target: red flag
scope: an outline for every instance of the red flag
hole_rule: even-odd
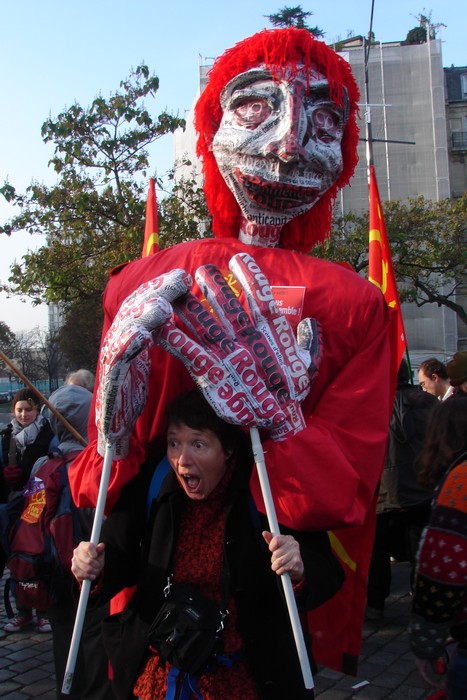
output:
[[[154,179],[150,177],[146,209],[145,233],[142,253],[142,257],[148,256],[158,251],[159,249],[158,224],[157,209],[157,205]]]
[[[370,165],[369,194],[369,267],[368,280],[381,289],[389,307],[395,310],[396,340],[396,361],[398,370],[406,348],[406,338],[400,304],[385,223],[376,178],[374,166]]]

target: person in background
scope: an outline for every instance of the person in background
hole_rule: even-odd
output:
[[[437,404],[436,398],[428,392],[422,392],[410,383],[410,374],[407,362],[402,360],[398,373],[398,382],[395,400],[390,422],[388,438],[388,445],[379,492],[375,537],[369,572],[367,592],[367,604],[365,616],[368,621],[382,618],[386,598],[389,596],[391,584],[391,556],[404,560],[408,559],[412,566],[411,583],[420,536],[429,518],[432,491],[420,485],[417,480],[416,459],[424,444],[427,423],[431,412]]]
[[[426,392],[431,394],[440,400],[444,401],[454,394],[454,389],[450,383],[446,367],[441,361],[436,358],[429,358],[422,362],[418,371],[419,386]]]
[[[66,385],[77,385],[83,387],[92,393],[94,389],[95,378],[94,374],[90,371],[86,369],[79,369],[69,373],[66,377],[64,383]]]
[[[443,660],[448,646],[450,652],[446,680],[447,696],[449,700],[465,700],[467,693],[467,580],[466,554],[467,546],[467,398],[462,394],[436,406],[430,417],[425,445],[420,458],[420,482],[427,488],[435,490],[430,518],[422,537],[417,559],[417,569],[409,628],[409,641],[416,658],[416,667],[427,684],[433,687],[444,686],[444,680],[438,675],[445,667]]]
[[[240,427],[229,424],[219,418],[200,392],[194,390],[179,395],[167,408],[167,457],[171,467],[148,514],[146,505],[148,489],[143,472],[125,488],[118,503],[103,525],[101,543],[97,546],[83,541],[74,552],[71,569],[78,581],[89,579],[96,583],[95,599],[108,598],[125,586],[137,584],[137,589],[122,616],[114,616],[104,624],[104,636],[113,672],[113,687],[118,700],[136,697],[142,700],[163,700],[173,680],[192,697],[188,688],[205,700],[299,700],[314,697],[313,690],[305,690],[285,603],[277,576],[289,572],[297,601],[304,609],[316,607],[333,596],[344,580],[343,570],[332,553],[328,534],[324,532],[296,533],[285,530],[275,537],[268,531],[266,521],[255,508],[248,486],[253,460],[246,436]],[[215,655],[199,674],[179,671],[163,658],[159,644],[148,631],[163,603],[168,579],[175,592],[181,584],[191,583],[205,596],[227,610],[222,636],[224,648],[220,655]]]
[[[12,401],[13,417],[9,425],[2,435],[2,451],[3,473],[5,481],[9,488],[10,492],[20,491],[28,480],[32,467],[38,458],[47,454],[48,447],[53,436],[52,430],[48,421],[41,413],[41,400],[38,394],[30,388],[18,390]]]
[[[102,642],[101,629],[101,621],[108,613],[108,605],[87,611],[85,620],[82,639],[70,694],[66,695],[61,693],[76,612],[77,602],[72,592],[74,582],[69,571],[57,599],[47,611],[52,631],[55,672],[57,687],[57,699],[66,698],[73,700],[110,700],[114,697],[110,687],[107,660]],[[92,398],[92,394],[82,386],[66,384],[51,394],[49,402],[69,423],[82,438],[87,439],[87,425]],[[84,447],[54,413],[48,407],[44,411],[59,442],[54,453],[70,462]],[[94,512],[90,509],[78,509],[81,532],[90,537]],[[49,458],[45,458],[36,463],[33,472],[43,464]]]
[[[2,436],[2,449],[3,475],[9,498],[15,493],[21,491],[28,480],[34,464],[38,458],[47,454],[53,435],[52,430],[48,421],[41,412],[41,401],[39,395],[30,388],[18,390],[13,399],[12,405],[14,416]],[[7,632],[15,632],[34,623],[33,610],[18,609],[16,616],[9,620],[3,629]],[[50,632],[51,630],[45,611],[37,611],[37,629],[41,632]]]
[[[450,383],[456,393],[462,392],[467,393],[467,351],[463,351],[455,353],[451,361],[447,365],[447,371]]]
[[[86,369],[78,369],[78,370],[68,373],[64,381],[64,385],[74,385],[82,387],[92,393],[94,389],[95,377],[93,373]],[[59,442],[58,438],[55,434],[49,446],[49,452],[53,452],[58,448]]]

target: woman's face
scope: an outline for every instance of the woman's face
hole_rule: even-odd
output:
[[[194,429],[184,424],[176,425],[170,424],[167,435],[167,454],[170,464],[187,496],[193,500],[203,500],[216,488],[227,470],[227,461],[231,453],[225,452],[219,439],[212,431]]]
[[[15,418],[21,426],[26,427],[34,422],[38,416],[39,412],[37,408],[27,400],[22,400],[16,402],[14,409]]]

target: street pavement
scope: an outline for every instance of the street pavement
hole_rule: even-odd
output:
[[[421,700],[428,697],[431,693],[419,678],[414,666],[414,659],[409,649],[406,630],[410,608],[409,581],[409,568],[407,563],[394,563],[391,595],[388,599],[383,620],[364,622],[362,650],[358,676],[352,677],[321,667],[314,679],[316,696],[323,700],[379,700],[385,698],[393,700]],[[3,584],[0,593],[0,699],[5,700],[27,700],[33,697],[42,700],[55,700],[56,696],[51,634],[38,633],[33,627],[14,634],[4,633],[3,628],[7,618],[3,609]]]

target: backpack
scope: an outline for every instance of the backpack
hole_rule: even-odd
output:
[[[73,549],[82,538],[81,524],[77,509],[72,500],[68,479],[68,466],[77,455],[79,450],[64,457],[55,454],[38,461],[25,487],[7,503],[0,506],[0,524],[3,547],[6,559],[6,566],[10,572],[10,578],[5,585],[5,608],[9,617],[13,615],[9,595],[11,588],[18,608],[45,610],[58,599],[70,572]]]

